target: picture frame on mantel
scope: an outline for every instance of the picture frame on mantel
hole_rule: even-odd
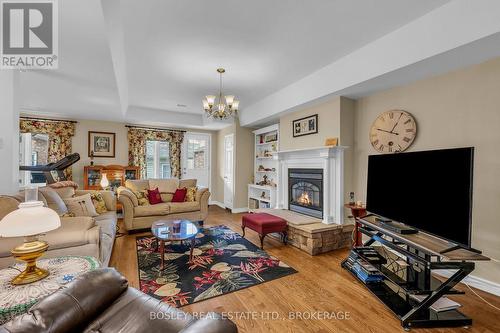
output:
[[[293,137],[297,137],[314,134],[318,133],[318,114],[314,114],[316,115],[313,115],[294,120],[293,119],[292,126]]]
[[[116,134],[111,132],[102,132],[88,131],[88,157],[102,157],[115,158]]]

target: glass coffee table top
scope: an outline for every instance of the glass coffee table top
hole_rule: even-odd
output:
[[[198,231],[198,227],[192,222],[188,220],[183,220],[165,221],[161,220],[153,223],[151,229],[154,236],[161,240],[168,241],[176,241],[185,240],[193,238],[197,235]]]

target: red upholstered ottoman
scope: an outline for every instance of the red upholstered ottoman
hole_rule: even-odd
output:
[[[261,249],[263,249],[263,241],[265,236],[270,233],[280,233],[283,243],[286,244],[287,238],[287,223],[284,219],[265,213],[255,213],[253,214],[244,214],[242,217],[242,222],[243,238],[245,235],[245,228],[247,227],[255,231],[259,234],[261,245]]]

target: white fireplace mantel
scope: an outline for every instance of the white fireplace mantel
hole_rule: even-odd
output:
[[[277,209],[288,209],[288,169],[293,168],[310,168],[323,170],[323,182],[324,186],[323,201],[323,223],[328,224],[343,224],[343,180],[344,150],[348,147],[340,146],[324,146],[322,147],[279,151],[273,155],[279,160],[277,198]]]

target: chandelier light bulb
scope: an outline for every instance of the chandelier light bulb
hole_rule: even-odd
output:
[[[210,109],[209,104],[209,102],[205,99],[202,100],[204,110],[206,110]]]
[[[234,102],[232,104],[232,109],[237,110],[238,110],[239,106],[239,102],[238,100],[234,100]]]
[[[206,99],[208,103],[209,107],[212,107],[213,106],[215,102],[216,96],[212,95],[208,95],[207,94]]]
[[[234,101],[235,96],[233,95],[227,95],[226,97],[225,95],[226,103],[229,107],[231,107]]]

